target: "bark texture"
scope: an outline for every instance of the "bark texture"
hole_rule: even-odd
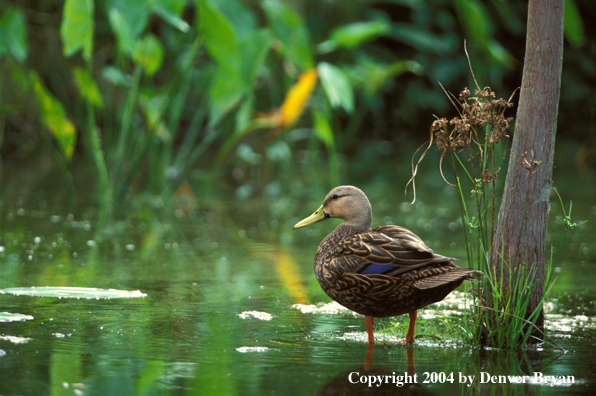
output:
[[[563,34],[564,0],[529,0],[526,46],[520,97],[502,204],[499,213],[492,254],[492,263],[498,269],[507,272],[507,268],[501,268],[502,259],[514,268],[524,265],[527,269],[536,270],[537,284],[528,310],[529,314],[537,307],[542,297],[544,286],[545,243],[554,152],[563,52]],[[536,324],[543,329],[543,312],[541,312]]]

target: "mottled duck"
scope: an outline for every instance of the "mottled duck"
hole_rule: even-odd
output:
[[[413,342],[417,310],[443,299],[465,280],[481,279],[484,275],[479,271],[461,268],[454,263],[456,259],[436,254],[416,235],[405,228],[394,225],[384,225],[371,230],[372,208],[366,195],[359,189],[353,186],[339,186],[330,191],[319,208],[310,216],[297,223],[293,229],[304,227],[329,218],[337,218],[345,220],[320,243],[315,255],[314,266],[316,278],[324,291],[334,300],[346,307],[365,316],[369,345],[374,343],[373,318],[391,317],[409,313],[410,320],[405,342]]]

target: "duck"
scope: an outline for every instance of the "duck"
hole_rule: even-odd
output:
[[[406,337],[401,342],[414,343],[417,310],[442,300],[466,280],[480,280],[484,278],[483,272],[462,268],[455,264],[456,259],[434,253],[418,236],[406,228],[396,225],[383,225],[371,230],[372,218],[372,207],[365,193],[355,186],[344,185],[333,188],[326,196],[322,204],[314,213],[295,224],[294,230],[331,218],[344,220],[335,230],[324,238],[317,248],[314,259],[314,272],[320,286],[330,298],[345,307],[365,317],[369,346],[374,344],[373,324],[374,318],[392,317],[408,313],[410,319]]]

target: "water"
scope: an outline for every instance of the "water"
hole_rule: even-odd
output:
[[[325,314],[304,313],[292,305],[330,302],[312,274],[312,259],[318,242],[336,225],[330,221],[295,232],[291,225],[318,207],[321,197],[306,205],[302,202],[231,202],[205,201],[192,217],[161,216],[141,211],[135,217],[98,230],[93,210],[80,209],[72,213],[43,204],[4,203],[1,211],[0,290],[11,287],[52,286],[139,290],[147,296],[134,298],[64,298],[0,294],[0,311],[23,315],[0,323],[0,395],[34,394],[87,395],[173,394],[180,395],[305,395],[381,393],[454,394],[584,394],[596,385],[594,347],[596,343],[595,272],[596,247],[589,236],[593,234],[590,222],[570,233],[559,264],[558,279],[548,302],[547,334],[567,351],[564,355],[551,345],[523,354],[513,351],[487,351],[424,336],[424,326],[417,328],[420,336],[414,347],[400,344],[382,333],[369,361],[363,317],[349,313]],[[439,203],[402,204],[374,189],[369,194],[375,210],[375,224],[391,222],[402,224],[421,234],[434,250],[461,258],[461,236],[444,230],[457,227],[457,213]],[[531,383],[534,371],[551,376],[573,376],[572,384]],[[596,212],[587,199],[573,204],[576,217],[594,221]],[[557,207],[552,208],[549,242],[559,241],[563,228],[556,223]],[[507,375],[518,378],[521,384],[497,383]],[[383,385],[370,384],[372,374],[385,376]],[[377,321],[377,330],[390,326],[390,320]],[[400,387],[400,376],[414,380]]]

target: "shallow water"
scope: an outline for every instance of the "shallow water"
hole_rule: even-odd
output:
[[[363,317],[347,313],[305,313],[293,305],[329,303],[312,274],[312,258],[320,239],[336,225],[330,221],[305,230],[293,231],[291,225],[317,208],[319,200],[308,206],[294,201],[274,205],[253,200],[227,212],[219,202],[207,202],[189,218],[172,216],[168,222],[149,213],[105,227],[98,227],[93,210],[72,213],[40,203],[25,208],[22,203],[3,203],[0,248],[0,288],[53,286],[118,289],[145,293],[137,298],[36,297],[26,295],[0,294],[0,311],[24,315],[0,322],[0,395],[32,394],[89,395],[123,394],[236,395],[281,394],[285,395],[417,392],[421,394],[583,394],[596,385],[596,361],[592,360],[596,343],[595,268],[596,247],[588,236],[593,235],[590,222],[570,232],[557,269],[559,277],[547,304],[547,334],[567,351],[564,355],[552,345],[524,354],[512,351],[487,351],[424,335],[421,326],[415,346],[404,346],[383,332],[377,332],[378,342],[369,361]],[[404,225],[420,234],[436,252],[462,257],[456,213],[438,203],[397,204],[374,190],[369,196],[375,204],[375,224],[391,222]],[[596,212],[587,200],[573,205],[578,218],[595,221]],[[549,239],[553,243],[562,236],[562,227],[556,223],[557,208],[553,206]],[[572,383],[545,383],[544,377],[533,377],[533,371],[547,376],[563,376]],[[372,374],[385,376],[382,386],[368,385]],[[500,383],[506,376],[515,376],[521,384]],[[391,326],[389,320],[377,321],[376,331]],[[413,384],[400,384],[405,373]]]

